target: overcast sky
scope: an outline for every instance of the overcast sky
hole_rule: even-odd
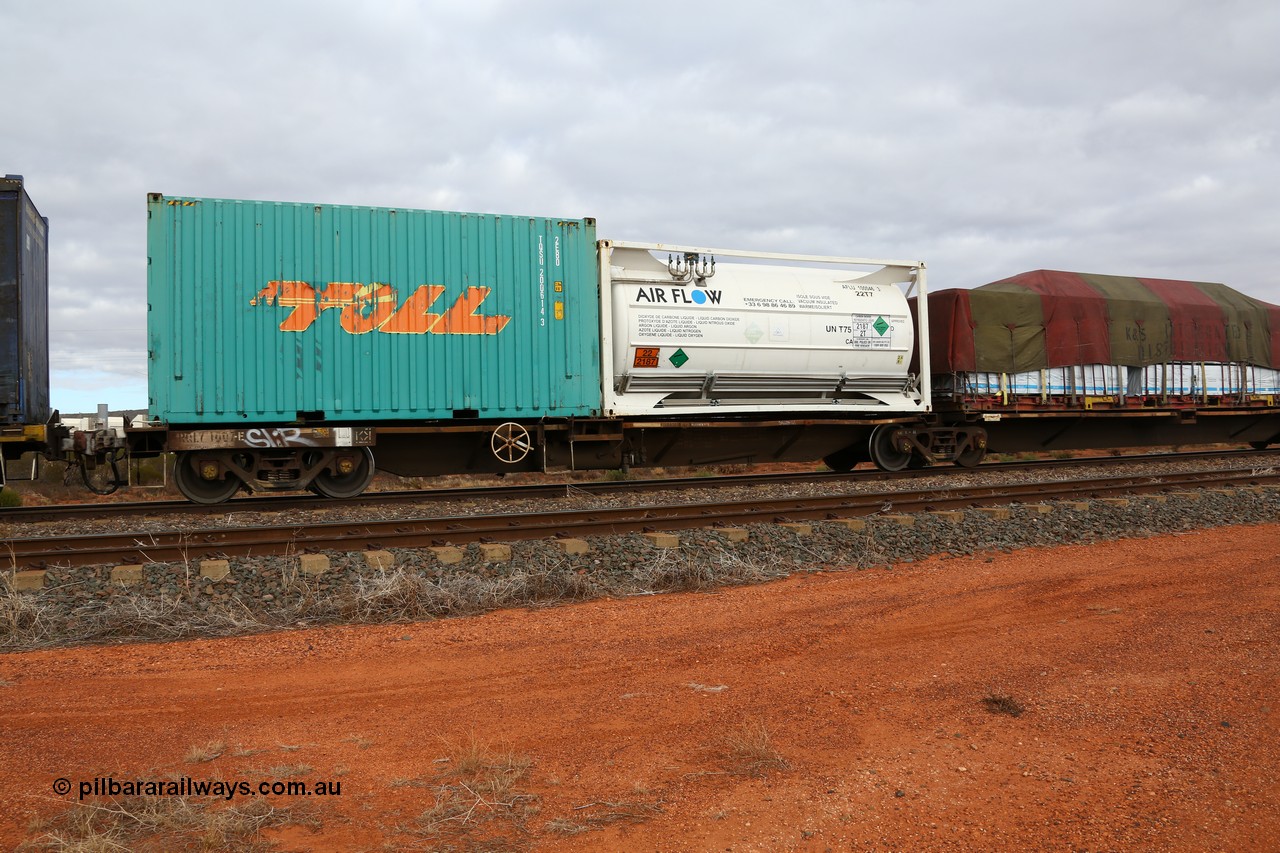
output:
[[[1179,0],[721,3],[415,2],[24,3],[0,0],[6,118],[0,141],[0,172],[23,174],[36,205],[49,220],[53,404],[65,411],[87,410],[99,399],[116,407],[145,407],[145,193],[408,207],[596,218],[601,237],[786,252],[924,259],[932,288],[974,286],[1035,268],[1222,281],[1269,302],[1280,298],[1280,2]]]

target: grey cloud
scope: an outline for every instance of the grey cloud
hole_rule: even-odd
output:
[[[934,286],[972,286],[1037,266],[1225,281],[1260,297],[1280,302],[1277,129],[1280,124],[1280,6],[1253,2],[946,2],[472,3],[234,3],[212,6],[72,2],[0,10],[0,29],[11,35],[4,81],[19,121],[7,131],[0,170],[25,173],[35,201],[52,221],[53,337],[62,365],[89,342],[134,353],[100,360],[101,368],[141,376],[145,367],[145,192],[598,217],[602,236],[782,251],[926,259]]]

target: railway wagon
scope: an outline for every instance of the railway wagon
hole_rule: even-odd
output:
[[[934,403],[937,417],[943,422],[983,429],[988,449],[1003,452],[1236,442],[1262,449],[1280,439],[1280,308],[1216,283],[1035,270],[969,290],[943,289],[928,294]]]
[[[908,369],[925,321],[912,322],[906,293],[924,293],[924,266],[921,262],[786,255],[598,240],[591,220],[178,197],[148,197],[148,340],[150,419],[127,432],[133,453],[177,451],[176,484],[189,499],[214,504],[242,489],[309,489],[337,499],[360,493],[378,468],[403,475],[812,460],[866,446],[875,430],[928,413],[929,384]]]
[[[11,401],[0,430],[0,459],[28,449],[81,466],[86,476],[105,461],[115,488],[118,455],[177,454],[175,483],[194,502],[220,503],[242,489],[307,489],[337,499],[360,493],[378,468],[406,476],[817,460],[841,470],[867,460],[886,470],[943,462],[976,466],[987,452],[1226,442],[1263,447],[1280,440],[1280,309],[1217,284],[1036,271],[974,289],[927,293],[925,265],[919,261],[796,255],[598,239],[594,220],[180,197],[148,196],[148,415],[117,431],[102,411],[94,423],[66,424],[48,409],[46,276],[42,264],[46,228],[17,180],[20,240],[0,243],[0,271],[17,270],[18,299],[4,305],[5,330],[27,330],[22,349],[36,348],[24,368],[7,349],[2,375]]]

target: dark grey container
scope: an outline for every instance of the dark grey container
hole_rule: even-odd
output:
[[[40,215],[25,190],[22,176],[7,175],[0,179],[0,425],[46,423],[50,416],[48,322],[48,220]]]

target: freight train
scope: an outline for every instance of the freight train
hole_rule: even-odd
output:
[[[149,410],[126,425],[63,423],[48,406],[46,227],[17,177],[0,182],[0,452],[8,459],[30,450],[92,470],[107,466],[114,487],[120,460],[176,453],[174,483],[191,501],[219,504],[242,490],[308,490],[335,499],[361,494],[378,469],[406,476],[825,460],[835,470],[870,461],[886,471],[941,462],[976,466],[987,452],[1238,441],[1260,447],[1280,439],[1280,310],[1221,285],[1036,271],[971,290],[928,291],[921,261],[780,254],[598,239],[594,220],[148,195],[147,202],[147,342]]]

